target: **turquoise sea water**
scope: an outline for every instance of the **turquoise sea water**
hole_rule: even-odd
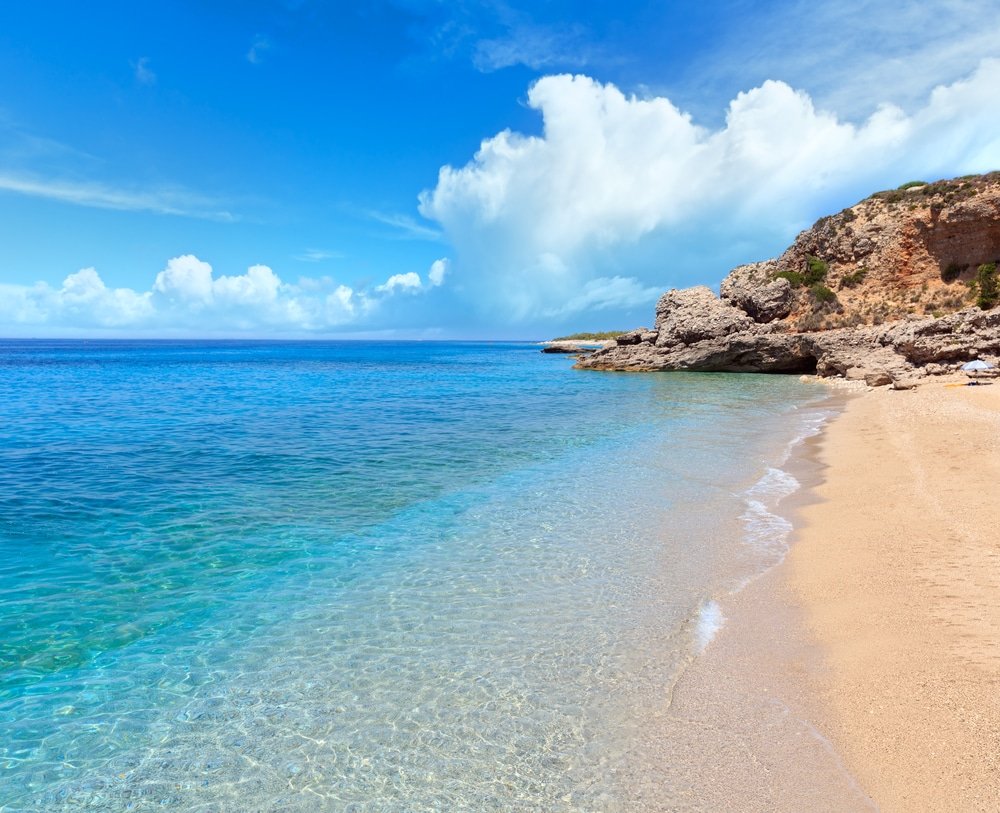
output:
[[[716,598],[781,558],[786,530],[768,510],[789,486],[779,469],[791,444],[822,419],[821,393],[793,378],[719,375],[617,375],[572,370],[569,358],[542,356],[535,345],[483,343],[5,342],[0,353],[0,811],[152,810],[219,811],[618,810],[637,794],[620,783],[643,749],[634,737],[640,717],[663,698],[712,630]]]

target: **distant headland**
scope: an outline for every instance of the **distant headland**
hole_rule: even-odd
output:
[[[704,286],[666,292],[656,305],[654,326],[617,335],[608,345],[578,359],[578,368],[641,371],[665,370],[810,373],[864,380],[871,386],[894,384],[901,387],[918,377],[949,373],[970,359],[1000,355],[1000,278],[1000,172],[932,182],[912,181],[894,190],[878,192],[803,231],[780,257],[735,268],[721,283],[719,296]]]

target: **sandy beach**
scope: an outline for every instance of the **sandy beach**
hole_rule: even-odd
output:
[[[926,384],[913,391],[877,390],[853,399],[818,441],[819,462],[825,467],[811,503],[797,510],[797,539],[780,573],[820,654],[810,675],[823,729],[864,791],[884,811],[1000,811],[1000,474],[1000,386],[956,386],[956,381]]]

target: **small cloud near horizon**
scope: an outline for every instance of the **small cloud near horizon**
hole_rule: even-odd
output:
[[[217,275],[210,264],[191,254],[171,258],[146,291],[108,287],[96,269],[89,266],[67,276],[57,288],[43,281],[30,285],[0,284],[0,324],[13,335],[57,334],[68,330],[117,330],[137,332],[170,332],[180,330],[203,332],[313,334],[347,327],[370,327],[370,317],[396,293],[425,294],[443,284],[447,260],[438,260],[430,267],[426,286],[415,271],[393,274],[370,293],[339,282],[328,276],[317,278],[301,277],[297,284],[284,282],[268,265],[252,265],[243,274]]]

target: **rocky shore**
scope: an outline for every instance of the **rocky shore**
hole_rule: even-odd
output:
[[[576,340],[558,339],[542,343],[542,353],[553,354],[584,354],[594,352],[599,349],[605,349],[616,345],[616,340]]]
[[[997,262],[1000,257],[1000,172],[881,192],[833,216],[824,218],[802,233],[779,258],[737,267],[722,282],[719,296],[705,286],[666,292],[657,303],[654,325],[622,334],[610,346],[578,359],[578,368],[636,371],[663,370],[806,373],[863,380],[873,387],[892,383],[902,388],[919,377],[949,373],[973,358],[997,359],[1000,347],[1000,284],[997,280]]]

